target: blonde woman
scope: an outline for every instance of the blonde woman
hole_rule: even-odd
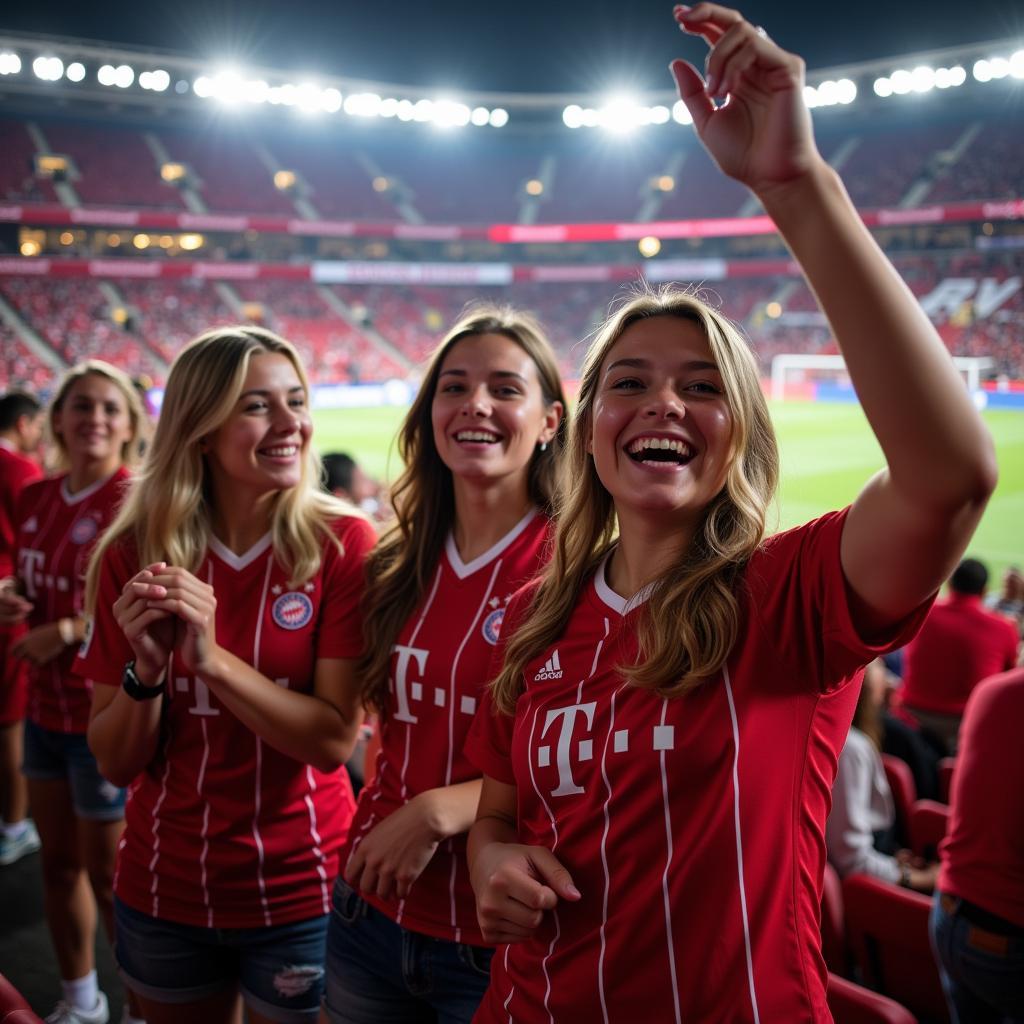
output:
[[[432,356],[422,386],[398,436],[405,469],[394,489],[396,522],[369,558],[365,611],[366,654],[361,677],[365,703],[379,712],[384,723],[373,781],[362,792],[336,889],[328,943],[327,1018],[357,1024],[437,1019],[468,1024],[487,984],[491,950],[478,927],[465,857],[465,835],[474,818],[480,787],[479,774],[461,753],[479,699],[510,595],[542,566],[548,554],[551,502],[562,449],[565,401],[554,355],[537,322],[512,309],[477,307],[455,324]]]
[[[141,475],[89,568],[89,598],[95,621],[76,668],[95,683],[88,740],[106,776],[131,788],[115,886],[118,964],[150,1023],[234,1021],[241,992],[250,1021],[310,1022],[318,1015],[330,882],[354,803],[348,778],[342,770],[361,720],[354,665],[363,648],[358,614],[363,558],[375,538],[371,527],[355,511],[319,490],[319,463],[312,450],[307,379],[292,345],[265,330],[240,326],[206,333],[182,350],[170,370],[160,419]]]
[[[803,64],[730,9],[705,3],[675,9],[679,27],[708,41],[707,79],[679,60],[672,70],[703,143],[724,172],[751,187],[791,248],[829,319],[887,463],[849,508],[765,540],[765,519],[778,474],[776,445],[752,353],[726,319],[692,296],[672,291],[628,301],[605,325],[588,354],[566,463],[571,487],[559,516],[555,553],[539,585],[519,595],[508,614],[504,665],[466,747],[485,775],[469,856],[483,935],[500,945],[477,1022],[590,1021],[829,1021],[817,922],[829,791],[867,661],[908,638],[970,537],[996,481],[992,444],[936,332],[864,228],[838,178],[816,151],[803,96]]]
[[[23,769],[40,838],[46,913],[61,979],[62,999],[47,1020],[64,1024],[104,1024],[108,1018],[107,998],[98,988],[93,956],[97,911],[112,939],[111,889],[117,845],[123,826],[125,793],[102,777],[86,742],[91,687],[72,673],[75,651],[85,632],[84,577],[89,555],[114,516],[126,486],[130,465],[137,457],[146,416],[131,380],[117,368],[96,360],[74,366],[60,382],[48,412],[48,425],[57,458],[57,475],[30,485],[21,494],[16,511],[16,577],[5,582],[0,597],[0,613],[7,622],[24,620],[29,628],[10,653],[28,663],[30,672]]]

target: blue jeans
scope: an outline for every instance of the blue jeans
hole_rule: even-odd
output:
[[[261,1015],[282,1024],[315,1024],[323,990],[325,943],[327,920],[324,916],[277,926],[254,928],[205,928],[159,919],[128,906],[115,896],[115,952],[119,970],[127,986],[143,997],[164,1004],[193,1003],[231,987],[240,989],[245,1003]]]
[[[333,893],[333,910],[328,930],[325,1012],[332,1024],[469,1024],[488,986],[492,949],[436,939],[404,928],[367,903],[339,877]]]
[[[951,913],[942,905],[943,897],[937,892],[930,919],[930,932],[953,1024],[1004,1024],[1008,1022],[1024,1022],[1024,936],[1000,936],[974,925],[955,910]]]
[[[113,785],[100,775],[95,758],[88,746],[85,734],[55,732],[26,720],[24,732],[23,774],[26,778],[45,781],[68,780],[76,816],[84,820],[108,822],[121,820],[124,816],[126,791]]]

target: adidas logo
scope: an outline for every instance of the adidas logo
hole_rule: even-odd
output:
[[[540,681],[560,678],[564,675],[560,665],[559,655],[556,649],[541,669],[535,674],[534,681]]]

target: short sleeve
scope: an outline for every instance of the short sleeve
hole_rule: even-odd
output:
[[[124,665],[134,657],[131,646],[117,623],[112,609],[126,581],[137,571],[126,544],[114,543],[104,553],[100,568],[100,575],[95,610],[87,625],[86,637],[71,669],[76,675],[83,676],[99,684],[117,686],[121,684]]]
[[[323,572],[322,610],[316,641],[316,657],[321,658],[356,658],[362,655],[364,646],[360,605],[365,585],[365,563],[367,555],[377,541],[373,526],[367,520],[352,516],[339,519],[331,526],[342,547],[340,553],[332,543],[327,547]]]
[[[905,645],[917,633],[934,600],[934,594],[908,615],[870,638],[861,636],[852,620],[851,593],[841,566],[841,538],[849,508],[823,516],[805,525],[769,538],[752,558],[746,576],[750,612],[793,667],[820,691],[830,690],[874,658]]]

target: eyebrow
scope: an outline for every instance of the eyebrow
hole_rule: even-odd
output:
[[[525,384],[527,381],[523,375],[513,371],[502,371],[493,371],[489,376],[501,379],[512,378],[520,381]],[[464,377],[468,376],[467,371],[460,369],[448,369],[441,372],[440,377],[451,375],[460,377]]]
[[[239,400],[254,396],[268,397],[273,393],[268,389],[252,389],[243,393],[239,396]],[[288,389],[287,393],[290,395],[297,392],[305,393],[305,387],[298,385]]]
[[[616,361],[607,368],[606,375],[616,368],[627,367],[641,369],[650,369],[652,365],[650,361],[640,358],[624,358]],[[691,360],[680,365],[683,370],[712,370],[716,372],[720,372],[718,365],[714,361],[700,360]]]

